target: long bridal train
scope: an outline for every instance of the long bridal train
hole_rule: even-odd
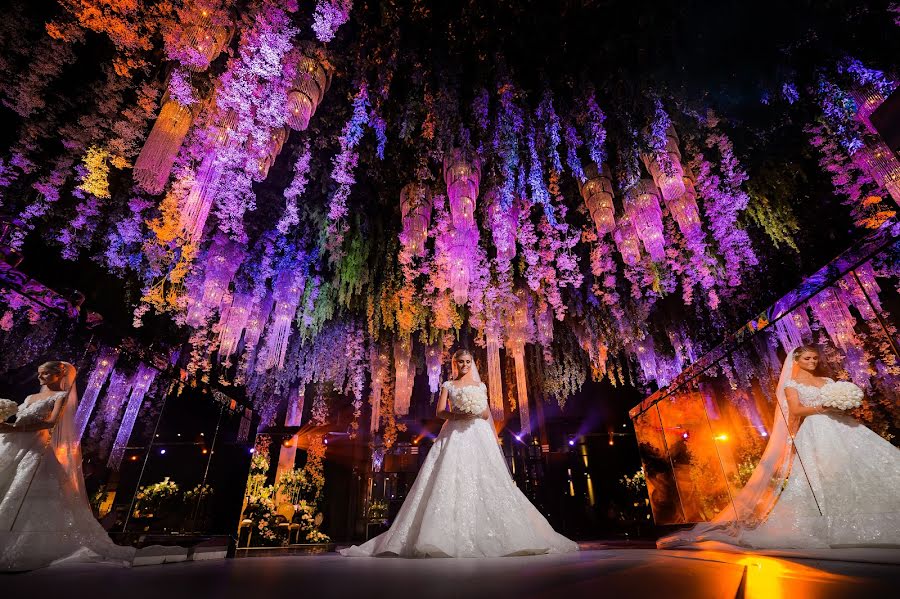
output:
[[[497,443],[493,426],[489,419],[446,420],[428,454],[407,497],[389,530],[361,545],[342,550],[343,555],[351,557],[389,555],[405,557],[486,557],[570,552],[578,549],[577,544],[554,531],[545,518],[515,485]],[[458,388],[449,380],[445,385],[452,400],[464,393],[487,394],[484,384]]]
[[[62,563],[103,561],[129,566],[135,555],[135,548],[115,545],[93,515],[86,495],[81,465],[81,455],[74,425],[74,413],[77,406],[77,397],[74,385],[74,368],[71,364],[50,362],[40,368],[59,368],[62,390],[54,392],[45,388],[39,393],[28,397],[19,409],[15,427],[4,425],[0,432],[0,571],[24,571]],[[51,374],[39,372],[43,382]]]
[[[835,381],[825,378],[822,386],[794,381],[794,351],[786,359],[776,392],[779,407],[765,452],[747,484],[732,500],[732,504],[713,520],[660,539],[657,544],[660,548],[693,546],[709,540],[752,549],[813,549],[855,547],[900,547],[900,450],[848,415],[824,410],[821,388]],[[792,440],[789,425],[800,410],[809,411]],[[796,394],[794,407],[789,406],[785,392],[792,388]],[[816,351],[804,347],[803,352]]]

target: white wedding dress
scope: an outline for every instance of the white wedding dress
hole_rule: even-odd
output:
[[[0,571],[22,571],[63,563],[97,561],[130,564],[135,554],[135,548],[115,545],[92,513],[85,493],[77,441],[69,446],[61,445],[54,436],[66,437],[60,430],[68,421],[75,407],[67,398],[54,428],[28,432],[0,433]],[[62,391],[47,397],[24,403],[18,410],[16,424],[23,424],[49,421],[56,400],[62,395],[73,399],[75,394]]]
[[[806,416],[794,438],[795,453],[790,476],[776,504],[766,520],[756,528],[743,531],[740,544],[755,548],[785,548],[808,549],[836,547],[900,546],[900,450],[849,415],[825,413]],[[821,388],[790,380],[784,387],[796,389],[801,404],[810,407],[822,405]]]
[[[544,517],[517,487],[509,472],[490,421],[478,418],[469,420],[446,420],[429,452],[405,501],[389,530],[361,545],[341,550],[341,555],[353,557],[387,555],[406,557],[491,557],[570,552],[579,550],[576,543],[555,532]],[[449,381],[445,383],[451,404],[458,403],[462,394],[480,394],[486,399],[485,384],[457,387]]]
[[[790,474],[768,515],[760,521],[733,517],[733,511],[725,511],[727,516],[663,538],[657,543],[661,549],[690,545],[705,541],[717,541],[753,549],[818,549],[844,547],[900,547],[900,450],[848,415],[824,413],[805,416],[793,440],[794,451],[789,452]],[[801,404],[810,407],[822,405],[821,389],[788,379],[782,387],[796,389]],[[737,493],[735,503],[741,502],[741,493]],[[825,379],[827,384],[833,383],[832,379]]]

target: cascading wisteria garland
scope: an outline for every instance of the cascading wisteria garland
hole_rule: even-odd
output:
[[[340,139],[340,151],[333,160],[331,178],[337,185],[330,197],[328,211],[328,225],[329,247],[336,255],[346,231],[346,225],[344,221],[347,211],[346,203],[355,180],[353,172],[358,160],[358,154],[355,149],[358,145],[364,133],[364,128],[369,122],[369,104],[367,86],[364,81],[360,86],[353,100],[353,111],[342,132]]]
[[[317,0],[312,27],[318,39],[323,42],[330,42],[334,37],[337,31],[349,18],[352,7],[352,0]]]

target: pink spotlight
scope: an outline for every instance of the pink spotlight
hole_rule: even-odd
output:
[[[689,434],[686,432],[682,434],[682,436],[684,439],[688,439],[689,438]]]

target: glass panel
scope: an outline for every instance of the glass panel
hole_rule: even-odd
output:
[[[674,474],[686,521],[691,522],[710,520],[730,504],[730,496],[727,483],[701,394],[689,385],[664,399],[657,404],[665,440],[673,467]]]
[[[658,411],[655,405],[634,419],[634,423],[651,506],[655,522],[659,524],[674,524],[686,522],[668,452]]]

